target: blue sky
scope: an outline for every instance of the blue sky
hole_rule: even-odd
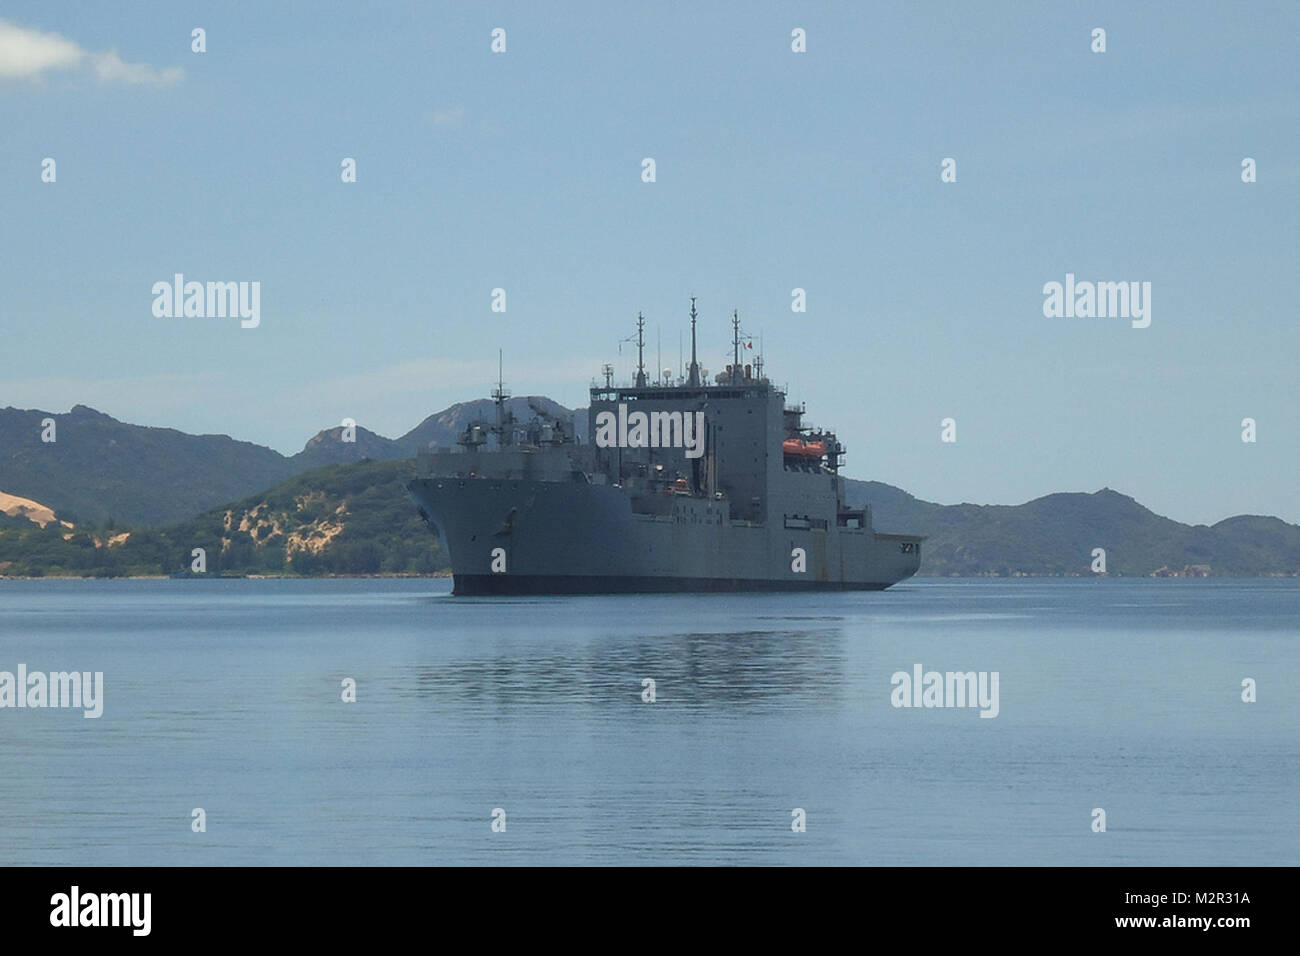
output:
[[[0,47],[0,404],[62,411],[84,402],[125,421],[231,435],[291,452],[344,417],[393,437],[450,403],[486,395],[501,347],[510,388],[580,406],[603,361],[630,375],[633,350],[618,347],[641,310],[673,367],[691,295],[699,296],[702,363],[717,371],[729,355],[731,309],[765,346],[768,372],[848,445],[847,470],[940,502],[1017,503],[1051,492],[1114,488],[1175,519],[1208,523],[1242,512],[1300,520],[1300,341],[1295,302],[1300,193],[1300,4],[1269,4],[668,4],[319,5],[6,3]],[[179,272],[194,280],[261,282],[261,325],[249,330],[230,319],[154,317],[151,286]],[[1143,330],[1120,318],[1044,318],[1042,286],[1070,272],[1082,280],[1152,282],[1152,325]],[[957,183],[940,183],[942,158],[957,159]],[[357,183],[340,182],[342,158],[357,159]],[[1090,52],[1092,28],[1107,29],[1107,52]],[[807,290],[808,312],[791,313],[792,288]],[[1257,443],[1240,441],[1242,418],[1258,421]],[[192,28],[206,29],[207,53],[190,52]],[[492,28],[506,29],[507,53],[490,52]],[[943,418],[957,420],[957,443],[939,441]],[[792,28],[807,30],[807,53],[790,51]],[[1257,160],[1258,182],[1241,182],[1242,158]],[[42,158],[57,160],[57,182],[41,182]],[[657,182],[641,182],[642,158],[655,158]],[[489,309],[495,287],[507,290],[507,312]]]

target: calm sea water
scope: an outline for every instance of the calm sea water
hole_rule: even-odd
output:
[[[1141,580],[915,581],[878,594],[454,599],[446,581],[0,581],[0,669],[103,671],[104,716],[92,721],[77,710],[0,710],[0,864],[544,864],[734,863],[927,864],[1292,864],[1300,863],[1300,582]],[[891,675],[919,663],[927,670],[998,671],[1000,715],[988,720],[972,709],[893,708]],[[1258,702],[1242,703],[1242,678],[1258,681]],[[206,810],[207,833],[191,832],[191,810]],[[1092,833],[1092,808],[1106,810],[1107,833]],[[341,681],[356,680],[357,702],[341,701]],[[806,833],[791,832],[793,808],[806,811]],[[643,678],[655,680],[656,702],[642,702]],[[506,811],[506,832],[492,832],[493,809]]]

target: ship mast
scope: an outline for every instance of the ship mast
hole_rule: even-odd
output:
[[[737,383],[741,377],[741,367],[739,361],[739,327],[738,310],[733,310],[733,360],[732,383]]]
[[[497,434],[502,437],[504,445],[505,421],[505,402],[510,397],[510,393],[504,389],[503,379],[502,350],[499,350],[499,359],[498,382],[496,388],[492,391],[491,396],[496,404],[497,420]]]
[[[692,359],[690,367],[688,384],[692,387],[696,387],[700,385],[699,369],[697,361],[696,346],[696,327],[697,315],[695,303],[697,297],[691,297],[692,306],[690,314],[691,320],[692,348]]]
[[[636,387],[645,387],[646,383],[646,376],[644,368],[643,354],[644,346],[644,337],[643,333],[644,325],[644,317],[639,311],[637,323],[638,332],[637,336],[638,352],[638,362],[636,380]]]

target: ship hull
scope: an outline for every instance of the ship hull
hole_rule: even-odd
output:
[[[565,576],[559,575],[453,574],[453,594],[460,596],[559,595],[627,594],[632,593],[711,593],[849,590],[861,591],[884,590],[890,583],[821,582],[772,579],[660,577],[621,575]]]
[[[881,535],[868,528],[799,529],[730,521],[725,502],[690,496],[674,497],[659,515],[633,513],[629,500],[617,486],[565,481],[460,477],[434,477],[411,480],[407,490],[439,534],[451,562],[456,595],[567,594],[881,590],[914,574],[919,564],[919,536]],[[795,571],[791,557],[796,548],[804,554],[804,570]]]

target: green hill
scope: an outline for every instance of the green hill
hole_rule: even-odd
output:
[[[1016,506],[960,505],[945,506],[922,501],[892,486],[849,479],[845,493],[853,504],[871,503],[875,528],[882,531],[909,531],[930,536],[922,548],[921,575],[1091,574],[1092,549],[1105,548],[1109,574],[1148,575],[1163,567],[1177,572],[1191,565],[1209,566],[1210,574],[1255,576],[1300,573],[1300,527],[1271,517],[1237,516],[1209,526],[1191,526],[1159,516],[1129,497],[1106,488],[1094,493],[1057,493]]]
[[[222,435],[191,435],[172,429],[130,425],[79,404],[66,414],[10,408],[0,409],[0,492],[41,501],[67,521],[101,523],[110,519],[135,525],[158,525],[182,520],[201,510],[269,487],[295,471],[288,459],[273,450]],[[55,442],[41,441],[43,419],[55,420]]]
[[[52,522],[43,530],[28,521],[25,528],[11,519],[0,531],[0,573],[14,576],[73,575],[105,576],[162,574],[189,570],[193,548],[205,549],[207,574],[430,574],[447,567],[437,539],[417,513],[403,486],[415,472],[412,460],[331,465],[285,480],[268,490],[162,529],[129,529],[122,527],[71,530]],[[112,542],[125,533],[125,541]]]

